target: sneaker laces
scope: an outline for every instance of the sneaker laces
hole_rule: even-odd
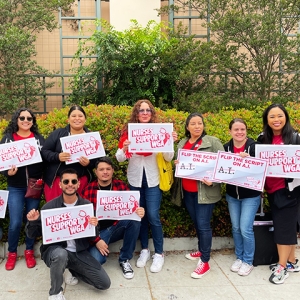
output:
[[[144,260],[148,255],[148,250],[143,250],[140,252],[139,259],[140,259]]]
[[[123,262],[122,265],[125,273],[128,272],[132,272],[132,268],[129,262],[127,261],[125,262]]]
[[[201,272],[203,269],[205,265],[205,263],[204,263],[200,260],[198,263],[197,267],[196,268],[195,272],[199,272],[197,271]]]
[[[155,266],[160,265],[161,263],[162,258],[163,260],[163,256],[156,254],[152,256],[153,260],[153,263],[151,263]]]

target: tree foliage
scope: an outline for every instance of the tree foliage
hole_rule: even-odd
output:
[[[171,9],[178,13],[190,9],[197,12],[202,20],[203,26],[210,29],[211,51],[216,55],[215,71],[210,78],[210,83],[214,88],[215,94],[223,100],[238,101],[245,99],[249,102],[252,98],[263,102],[272,99],[283,102],[298,99],[300,90],[299,65],[299,53],[300,41],[298,31],[298,26],[300,19],[300,0],[274,0],[270,1],[262,0],[255,0],[251,1],[245,0],[234,1],[222,0],[176,0],[174,6],[162,8],[161,13],[166,13]]]
[[[40,77],[29,75],[36,74],[49,74],[49,72],[37,64],[34,58],[36,54],[34,43],[36,39],[35,34],[43,30],[52,30],[57,27],[56,14],[60,6],[64,10],[69,10],[73,0],[50,0],[46,1],[34,0],[0,0],[0,98],[0,114],[3,116],[10,113],[19,107],[24,105],[34,108],[39,95],[43,94],[45,86]]]
[[[191,37],[185,37],[180,27],[176,33],[162,23],[158,24],[153,21],[149,22],[147,26],[143,28],[133,19],[131,28],[122,32],[116,30],[104,21],[100,22],[104,30],[94,32],[91,38],[83,42],[80,46],[77,53],[77,59],[81,60],[79,68],[74,71],[76,75],[71,84],[73,92],[69,100],[71,102],[75,100],[85,104],[93,103],[97,104],[108,103],[116,105],[133,105],[137,99],[148,98],[158,107],[178,107],[180,94],[186,95],[190,93],[198,82],[199,74],[189,71],[191,66],[195,64],[202,44]],[[96,60],[89,58],[97,56]],[[99,83],[103,85],[99,89]]]

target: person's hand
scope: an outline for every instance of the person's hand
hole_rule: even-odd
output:
[[[65,162],[69,160],[71,156],[70,153],[65,152],[61,152],[60,154],[59,152],[59,159],[61,162]]]
[[[96,247],[100,252],[103,256],[108,256],[109,252],[108,246],[105,242],[104,240],[100,240],[96,243]]]
[[[199,181],[203,182],[202,183],[207,185],[208,186],[212,186],[213,184],[214,183],[206,179],[203,179]]]
[[[79,162],[82,166],[86,166],[89,165],[90,161],[87,157],[82,156],[81,158],[80,156]]]
[[[137,215],[141,218],[143,218],[145,214],[145,211],[143,207],[138,207],[135,212],[136,212]]]
[[[8,174],[9,176],[13,176],[17,173],[18,169],[14,164],[11,168],[11,169],[8,170]]]
[[[97,226],[98,225],[98,221],[97,217],[92,216],[92,217],[89,218],[89,224],[94,225],[92,226]]]
[[[247,157],[250,155],[248,153],[244,152],[240,152],[239,155],[243,158]]]
[[[125,140],[123,144],[123,152],[125,153],[128,149],[128,147],[131,142],[129,140]]]
[[[40,214],[38,210],[33,209],[31,210],[27,213],[27,217],[28,221],[34,221],[38,219]]]
[[[173,131],[172,133],[173,141],[176,141],[178,137],[177,132]]]
[[[179,160],[174,160],[174,164],[177,165],[179,162]]]

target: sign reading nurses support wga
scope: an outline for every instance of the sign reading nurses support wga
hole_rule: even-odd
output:
[[[172,134],[173,130],[173,123],[129,123],[128,126],[128,138],[130,142],[129,148],[129,152],[172,152],[174,151]]]
[[[268,167],[266,176],[272,177],[291,178],[300,178],[300,152],[299,145],[267,145],[257,144],[255,152],[257,157],[269,160],[268,161]]]
[[[2,144],[0,146],[0,171],[8,170],[14,165],[18,167],[25,166],[37,163],[42,161],[42,160],[37,142],[34,138],[27,138],[29,139]]]
[[[176,166],[175,176],[177,177],[198,180],[206,179],[208,180],[212,180],[212,176],[213,172],[216,162],[217,157],[217,153],[187,150],[179,149],[178,154],[177,160],[180,162]]]
[[[8,191],[0,190],[0,218],[5,218],[5,214],[7,205],[7,201],[9,192]]]
[[[140,221],[141,219],[135,212],[139,205],[140,194],[139,191],[113,191],[97,190],[97,198],[96,215],[99,220],[108,219],[117,220],[124,219],[135,220]]]
[[[89,217],[94,216],[93,209],[93,204],[92,204],[74,206],[70,207],[66,207],[54,209],[41,210],[42,233],[43,237],[43,244],[48,244],[68,240],[80,238],[84,237],[95,236],[95,226],[89,224]]]
[[[249,156],[244,158],[237,154],[222,151],[218,151],[218,155],[216,165],[213,173],[213,177],[215,180],[220,181],[234,185],[259,191],[263,191],[266,173],[268,163],[267,160],[257,158]]]
[[[65,137],[60,138],[61,143],[63,152],[71,153],[71,158],[65,164],[70,164],[75,163],[83,156],[91,159],[105,156],[105,152],[101,138],[99,132],[91,132],[89,133],[72,135]]]

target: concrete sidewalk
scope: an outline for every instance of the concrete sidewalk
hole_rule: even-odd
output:
[[[261,266],[255,267],[251,274],[245,278],[230,271],[230,267],[235,258],[233,249],[213,250],[210,262],[211,271],[201,279],[194,279],[189,276],[195,268],[198,261],[189,261],[183,256],[189,252],[185,250],[177,251],[167,251],[165,255],[165,264],[161,273],[151,273],[149,269],[152,261],[148,262],[145,268],[136,268],[135,263],[138,257],[137,252],[131,261],[135,274],[134,278],[130,280],[125,279],[118,264],[118,257],[116,253],[111,254],[104,266],[111,279],[112,284],[108,291],[99,291],[81,281],[75,286],[64,286],[64,294],[67,300],[96,299],[117,300],[115,299],[132,300],[172,300],[183,299],[187,300],[206,299],[247,299],[251,300],[258,299],[293,299],[298,297],[300,289],[300,273],[289,273],[290,275],[282,285],[273,285],[269,281],[270,272],[268,266]],[[49,270],[44,263],[38,257],[36,267],[28,270],[23,257],[17,263],[15,269],[11,271],[6,271],[4,266],[5,260],[0,264],[0,299],[5,300],[20,299],[24,300],[35,299],[48,299],[48,293],[50,285]],[[296,256],[300,257],[300,251],[298,247]]]

